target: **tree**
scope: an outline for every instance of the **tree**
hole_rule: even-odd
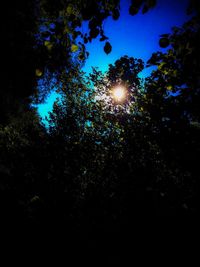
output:
[[[146,82],[146,94],[143,105],[145,111],[149,113],[151,130],[155,135],[154,139],[157,139],[165,156],[165,160],[171,169],[167,183],[169,187],[167,194],[170,195],[175,183],[181,196],[182,205],[188,210],[195,209],[196,185],[198,179],[199,137],[199,110],[198,106],[199,100],[199,79],[200,75],[199,60],[199,18],[195,17],[188,22],[184,24],[182,28],[174,28],[172,34],[165,34],[161,36],[161,40],[164,38],[170,46],[166,53],[154,53],[147,64],[158,66],[157,70],[153,72]],[[175,201],[176,196],[170,196]],[[174,182],[169,181],[173,177]]]
[[[7,35],[11,57],[8,62],[15,67],[6,73],[2,96],[8,100],[8,105],[3,101],[0,125],[0,173],[2,178],[0,183],[1,199],[3,214],[13,220],[18,216],[23,219],[38,221],[57,219],[61,219],[75,225],[85,223],[88,227],[102,225],[133,221],[139,214],[161,215],[190,214],[196,212],[197,188],[199,157],[199,17],[194,18],[181,28],[174,28],[173,33],[161,35],[160,46],[170,48],[166,53],[154,53],[148,63],[158,67],[144,83],[137,76],[144,66],[142,60],[124,56],[111,65],[105,74],[95,68],[87,79],[80,70],[81,62],[84,62],[86,53],[84,44],[100,35],[101,41],[105,41],[105,52],[109,53],[112,48],[103,32],[102,23],[111,14],[115,20],[119,15],[119,1],[110,1],[52,1],[50,6],[47,1],[42,0],[11,7],[11,18],[18,22],[17,27],[18,36],[16,38],[12,20]],[[29,106],[31,96],[41,98],[41,94],[37,92],[36,83],[43,82],[47,93],[55,83],[62,97],[56,102],[50,117],[48,130],[43,127],[35,110]],[[155,1],[132,1],[130,13],[135,14],[141,7],[144,11],[154,5]],[[112,96],[112,90],[117,85],[122,85],[127,89],[126,99],[119,103]],[[90,30],[89,34],[81,36],[76,29],[84,21],[88,21]],[[82,40],[77,44],[77,37]],[[88,7],[94,7],[93,12]],[[22,44],[18,37],[22,38]],[[17,93],[13,92],[17,88]]]

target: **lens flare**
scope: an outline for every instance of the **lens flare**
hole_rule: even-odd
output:
[[[112,89],[114,90],[112,91],[114,99],[116,100],[114,101],[120,102],[124,100],[126,96],[126,89],[122,86],[118,86]]]

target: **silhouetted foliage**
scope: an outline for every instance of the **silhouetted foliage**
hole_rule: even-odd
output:
[[[199,111],[200,89],[200,60],[199,41],[200,29],[198,1],[192,1],[191,11],[196,10],[197,15],[181,27],[174,27],[172,33],[162,35],[159,43],[162,48],[169,48],[163,52],[153,53],[146,66],[158,66],[144,82],[137,76],[144,68],[144,62],[140,59],[124,56],[119,59],[104,73],[94,67],[88,78],[80,69],[87,56],[85,44],[100,36],[100,41],[105,42],[104,50],[107,55],[113,49],[103,30],[103,21],[110,16],[115,20],[119,18],[120,12],[119,1],[66,1],[46,0],[21,2],[15,6],[9,7],[7,29],[2,30],[8,45],[7,64],[3,71],[3,82],[0,101],[0,205],[2,217],[6,220],[19,220],[39,222],[60,220],[76,227],[96,228],[124,224],[131,224],[135,218],[145,215],[155,216],[188,215],[197,214],[197,199],[200,145],[199,141],[200,125]],[[53,110],[50,114],[49,126],[45,128],[34,108],[30,106],[31,101],[41,102],[55,85],[62,99],[55,102]],[[134,16],[141,8],[144,13],[155,6],[156,1],[132,1],[129,12]],[[127,89],[126,99],[119,104],[112,96],[112,89],[119,84]],[[88,22],[89,32],[84,34],[79,29],[84,21]],[[41,83],[44,88],[43,92],[39,90]]]

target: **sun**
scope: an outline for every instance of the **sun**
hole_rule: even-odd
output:
[[[114,87],[112,91],[113,96],[114,100],[118,102],[122,102],[126,97],[126,91],[125,87],[119,85],[119,86]]]

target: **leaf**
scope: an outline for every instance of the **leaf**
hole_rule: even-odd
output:
[[[40,197],[36,195],[30,199],[31,204],[32,203],[40,200]]]
[[[36,69],[35,73],[37,77],[41,77],[43,74],[42,70],[38,69]]]
[[[103,41],[108,40],[108,36],[107,38],[105,35],[102,35],[101,39],[100,37],[100,41]]]
[[[99,29],[97,28],[92,28],[90,31],[90,37],[92,38],[96,38],[97,37],[99,33]]]
[[[71,4],[67,7],[66,11],[68,15],[74,14],[73,13],[73,6]]]
[[[106,54],[109,54],[111,52],[112,48],[112,47],[109,42],[106,42],[105,47],[104,45],[104,50]]]
[[[140,9],[136,7],[135,8],[132,4],[129,9],[129,14],[132,15],[132,16],[137,14],[139,10]]]
[[[161,62],[160,64],[159,62],[158,68],[159,70],[163,69],[163,67],[167,64],[165,62]]]
[[[78,57],[79,60],[83,61],[85,58],[84,53],[80,53]]]
[[[88,42],[88,38],[86,37],[84,37],[84,43],[87,44]]]
[[[165,48],[168,46],[169,46],[169,39],[165,37],[164,37],[160,39],[159,42],[160,47]]]
[[[146,5],[145,4],[142,10],[142,14],[145,14],[147,11],[148,13],[149,7]]]
[[[77,45],[73,44],[72,43],[71,50],[73,53],[77,51],[79,48]]]
[[[114,20],[118,20],[118,19],[120,15],[119,10],[115,9],[113,12],[112,17]]]
[[[68,33],[66,34],[70,33],[70,28],[67,26],[66,25],[63,31],[63,34],[65,34]]]
[[[45,41],[44,44],[46,46],[47,50],[51,51],[50,50],[52,49],[53,45],[50,41]]]
[[[172,85],[168,85],[166,88],[168,88],[166,89],[171,91],[173,87]]]

